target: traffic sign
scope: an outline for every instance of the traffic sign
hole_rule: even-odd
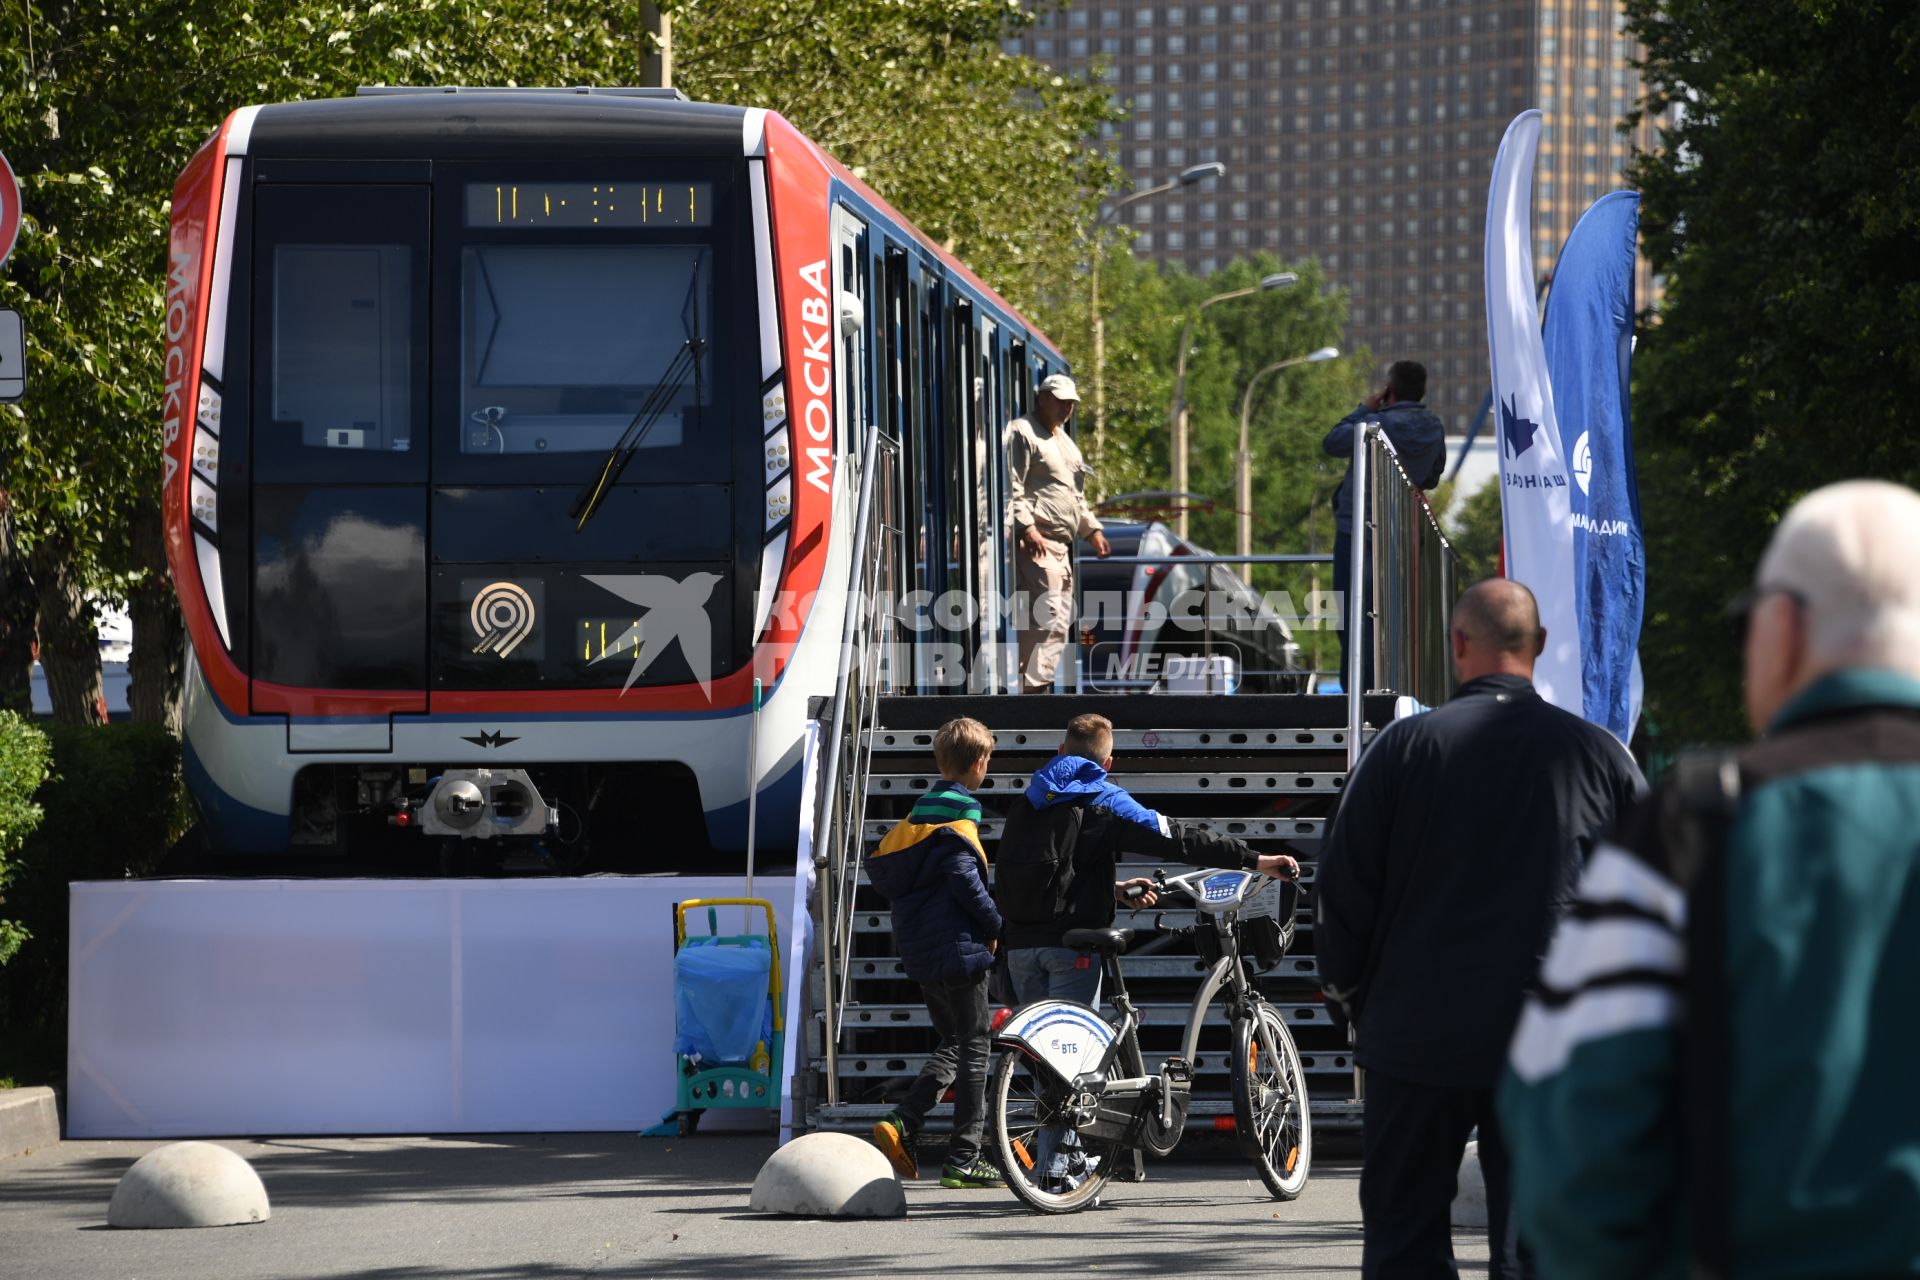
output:
[[[20,313],[10,309],[0,309],[0,403],[11,403],[24,397],[26,378],[24,332]]]
[[[20,189],[16,176],[4,154],[0,154],[0,265],[4,265],[14,246],[21,224],[21,202]]]

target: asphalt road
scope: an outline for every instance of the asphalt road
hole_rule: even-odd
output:
[[[553,1277],[671,1277],[708,1278],[916,1276],[1342,1276],[1357,1275],[1360,1252],[1357,1165],[1322,1159],[1303,1197],[1289,1205],[1273,1202],[1248,1168],[1230,1156],[1151,1165],[1148,1183],[1112,1187],[1100,1209],[1053,1219],[1032,1215],[1003,1191],[948,1192],[929,1180],[911,1186],[906,1220],[830,1223],[749,1214],[747,1189],[772,1145],[768,1137],[705,1134],[683,1141],[594,1134],[372,1139],[281,1139],[224,1143],[250,1160],[267,1186],[273,1215],[262,1225],[188,1231],[117,1231],[105,1227],[105,1210],[118,1177],[152,1142],[69,1142],[0,1164],[0,1279],[12,1280],[236,1280],[244,1277],[531,1280]],[[1463,1232],[1460,1250],[1467,1274],[1484,1273],[1485,1240]]]

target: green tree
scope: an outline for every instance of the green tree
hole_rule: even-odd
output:
[[[1721,603],[1750,578],[1771,529],[1787,505],[1818,484],[1855,476],[1920,480],[1912,417],[1920,391],[1920,7],[1874,0],[1625,0],[1629,30],[1644,45],[1645,116],[1666,115],[1657,151],[1636,157],[1631,176],[1643,193],[1641,230],[1651,266],[1666,277],[1665,301],[1638,343],[1632,404],[1648,543],[1648,604],[1642,650],[1650,711],[1679,742],[1741,735],[1738,662],[1727,652],[1717,615]]]
[[[57,717],[80,722],[99,716],[99,666],[88,591],[129,598],[135,618],[134,709],[139,719],[170,720],[177,693],[181,636],[165,578],[157,514],[162,297],[168,201],[175,176],[201,141],[235,105],[350,94],[356,84],[634,84],[645,45],[638,9],[567,0],[434,0],[417,4],[281,0],[245,7],[206,0],[95,0],[40,5],[0,5],[0,140],[23,180],[27,219],[16,258],[0,282],[0,304],[22,310],[29,336],[30,400],[0,412],[0,472],[12,534],[0,542],[0,582],[31,569],[42,649]],[[1111,111],[1105,91],[1002,53],[1000,39],[1032,18],[1003,0],[687,0],[673,7],[681,82],[691,95],[779,108],[928,230],[949,242],[1014,301],[1032,305],[1070,293],[1081,226],[1116,172],[1086,141]],[[17,644],[0,635],[7,680]]]
[[[1442,494],[1438,488],[1432,496],[1434,508],[1442,514],[1444,526],[1457,558],[1456,581],[1462,589],[1476,582],[1499,574],[1503,532],[1501,486],[1497,476],[1463,499],[1454,493]]]
[[[1097,486],[1105,497],[1169,489],[1171,412],[1180,337],[1195,308],[1215,294],[1248,287],[1284,267],[1299,274],[1297,285],[1207,307],[1194,326],[1185,387],[1189,411],[1189,489],[1203,498],[1189,513],[1190,537],[1201,546],[1228,554],[1237,546],[1236,478],[1240,402],[1248,381],[1265,366],[1341,342],[1347,307],[1344,292],[1329,290],[1317,261],[1288,266],[1267,253],[1234,263],[1204,278],[1147,263],[1121,246],[1108,251],[1101,271],[1102,311],[1106,318],[1106,430]],[[1249,439],[1254,471],[1252,546],[1253,553],[1329,553],[1332,543],[1331,497],[1343,468],[1320,451],[1325,432],[1356,403],[1371,375],[1371,356],[1363,351],[1330,363],[1290,367],[1261,381],[1251,404]],[[1076,429],[1083,451],[1094,460],[1088,298],[1080,295],[1054,332],[1076,362],[1084,401]],[[1330,572],[1261,565],[1251,580],[1260,591],[1285,591],[1303,615],[1313,589],[1331,590]],[[1174,503],[1157,498],[1122,504],[1124,511],[1172,522]]]

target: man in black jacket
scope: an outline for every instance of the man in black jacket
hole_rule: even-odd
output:
[[[1365,1277],[1454,1277],[1449,1216],[1456,1174],[1468,1136],[1477,1125],[1487,1198],[1492,1277],[1524,1273],[1511,1221],[1507,1156],[1491,1102],[1524,993],[1592,844],[1645,787],[1639,771],[1621,744],[1605,731],[1540,699],[1529,677],[1546,640],[1531,593],[1516,581],[1494,578],[1471,587],[1456,604],[1450,636],[1459,688],[1449,703],[1390,725],[1372,741],[1349,780],[1320,854],[1315,945],[1322,985],[1356,1020],[1358,1061],[1367,1069],[1362,1200]]]

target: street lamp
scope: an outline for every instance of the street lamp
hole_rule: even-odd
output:
[[[1195,327],[1202,311],[1218,303],[1293,285],[1299,280],[1295,272],[1283,271],[1263,277],[1257,285],[1222,293],[1207,299],[1192,311],[1183,329],[1177,359],[1177,373],[1172,407],[1171,488],[1175,493],[1186,492],[1188,472],[1188,410],[1184,394],[1187,361]],[[1188,533],[1187,511],[1183,505],[1176,516],[1176,532],[1184,539]]]
[[[1101,211],[1096,220],[1091,277],[1091,312],[1093,320],[1094,354],[1094,461],[1095,498],[1099,496],[1104,450],[1104,319],[1100,303],[1100,275],[1104,252],[1105,228],[1117,220],[1119,210],[1132,203],[1185,186],[1192,186],[1204,181],[1224,177],[1226,169],[1225,163],[1214,161],[1191,166],[1181,171],[1174,179],[1128,194]]]
[[[1249,438],[1250,412],[1254,392],[1259,383],[1270,375],[1289,367],[1305,363],[1321,363],[1339,358],[1340,353],[1336,347],[1326,346],[1305,355],[1274,362],[1259,370],[1247,383],[1240,404],[1236,497],[1237,517],[1236,555],[1251,556],[1252,512],[1252,463]],[[1242,564],[1242,575],[1250,580],[1250,566]]]

